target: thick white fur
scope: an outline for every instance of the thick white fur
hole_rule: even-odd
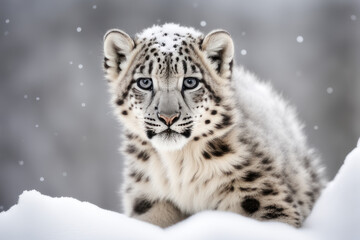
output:
[[[191,29],[172,24],[157,26],[146,30],[135,39],[137,46],[132,52],[134,45],[123,32],[117,33],[109,41],[105,38],[105,57],[110,58],[115,56],[111,51],[112,44],[118,45],[127,56],[120,75],[112,74],[110,68],[107,77],[111,82],[112,103],[116,102],[130,82],[134,65],[141,60],[141,46],[147,44],[148,39],[154,36],[165,40],[161,50],[171,52],[174,60],[178,50],[165,47],[176,43],[171,42],[177,32],[189,33],[197,41],[203,39],[201,47],[195,46],[190,55],[201,66],[204,73],[202,77],[218,96],[222,97],[221,103],[216,105],[214,101],[204,101],[199,109],[195,103],[189,103],[190,110],[182,113],[193,114],[194,124],[190,138],[181,137],[179,141],[165,143],[157,138],[148,139],[145,133],[144,119],[154,113],[150,111],[145,114],[144,109],[152,109],[157,99],[162,97],[162,91],[175,91],[183,78],[182,74],[174,75],[151,75],[156,89],[155,96],[145,95],[141,108],[133,108],[134,100],[128,98],[119,106],[115,105],[115,113],[124,125],[127,133],[123,140],[123,149],[126,155],[123,190],[123,201],[125,214],[165,227],[174,224],[187,216],[203,210],[215,210],[232,211],[261,220],[276,220],[299,226],[309,213],[325,182],[318,164],[318,160],[306,143],[301,124],[297,119],[296,113],[282,97],[274,91],[269,83],[263,82],[241,67],[235,67],[231,72],[231,64],[233,60],[234,48],[230,35],[224,31],[213,31],[204,38],[201,34]],[[219,139],[230,147],[231,151],[219,158],[214,155],[212,159],[204,159],[203,153],[214,139]],[[214,64],[208,59],[216,53],[222,51],[221,73],[215,73]],[[231,126],[221,129],[214,128],[214,123],[221,122],[221,113],[231,116]],[[252,181],[243,181],[249,171],[260,173],[260,177]],[[271,159],[270,170],[266,170],[261,161],[266,158]],[[181,94],[174,94],[173,99],[182,104]],[[143,152],[148,153],[148,159],[141,161]],[[274,217],[275,205],[280,216]],[[211,109],[217,109],[218,114],[210,114]],[[204,125],[205,119],[211,120],[211,124]],[[135,203],[139,200],[147,200],[141,204]],[[179,64],[178,68],[180,73],[183,65]],[[153,62],[156,71],[156,56]],[[264,194],[265,190],[275,194]],[[144,60],[145,72],[148,67]],[[207,134],[212,129],[212,135]],[[240,165],[239,169],[233,168]],[[245,165],[251,160],[251,164]]]

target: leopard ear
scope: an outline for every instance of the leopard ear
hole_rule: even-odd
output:
[[[133,40],[129,35],[122,31],[117,29],[112,29],[107,32],[104,37],[104,69],[106,74],[106,78],[111,81],[117,79],[119,75],[124,68],[130,54],[134,48],[135,44]]]
[[[211,61],[213,67],[219,75],[220,77],[225,78],[231,78],[232,69],[234,53],[234,47],[232,39],[229,33],[223,30],[215,30],[206,35],[203,41],[202,45],[202,49],[206,54],[207,58]]]

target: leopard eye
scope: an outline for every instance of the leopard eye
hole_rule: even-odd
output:
[[[145,90],[152,90],[152,79],[150,78],[141,78],[137,79],[137,86],[142,89]]]
[[[197,87],[199,83],[199,80],[197,78],[189,77],[188,78],[184,78],[183,83],[183,89],[193,89]]]

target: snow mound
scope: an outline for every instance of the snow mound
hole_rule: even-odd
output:
[[[347,157],[344,164],[335,178],[327,187],[316,204],[312,213],[306,221],[303,228],[297,229],[283,223],[271,222],[261,222],[232,213],[207,211],[195,215],[184,221],[164,230],[156,226],[130,218],[118,213],[105,210],[86,202],[81,202],[75,199],[66,197],[54,198],[42,195],[36,191],[25,191],[19,198],[18,204],[7,211],[0,213],[0,239],[12,240],[17,239],[35,240],[80,239],[88,240],[103,239],[109,240],[116,239],[204,239],[208,240],[215,239],[290,239],[322,239],[327,240],[344,239],[351,240],[360,239],[359,225],[360,221],[360,198],[359,189],[360,183],[359,179],[360,165],[360,138],[358,145]]]

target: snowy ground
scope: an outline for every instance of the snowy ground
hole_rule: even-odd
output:
[[[19,203],[7,211],[0,214],[0,239],[8,240],[17,239],[55,240],[60,239],[82,239],[86,240],[99,239],[109,240],[114,239],[219,239],[290,239],[294,240],[315,239],[333,240],[340,239],[351,240],[360,239],[360,205],[360,179],[359,175],[360,169],[360,138],[358,145],[347,157],[344,164],[335,178],[326,188],[311,214],[301,229],[296,229],[285,224],[272,222],[261,222],[232,213],[216,212],[206,212],[200,213],[174,226],[164,230],[150,224],[135,220],[118,213],[105,210],[86,202],[81,202],[72,198],[53,198],[42,195],[36,191],[25,191],[19,198]]]

